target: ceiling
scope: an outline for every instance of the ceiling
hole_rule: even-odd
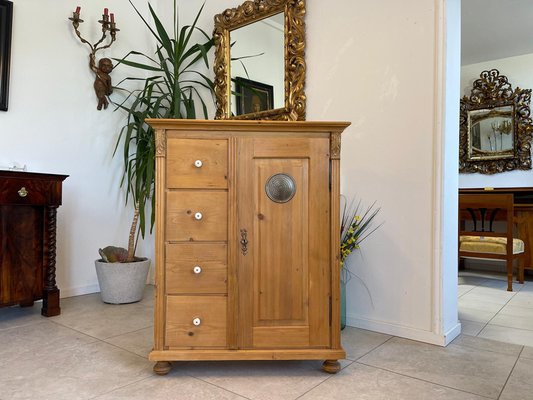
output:
[[[533,53],[533,0],[462,0],[462,13],[461,32],[462,39],[461,64],[466,65],[491,60],[526,54]]]

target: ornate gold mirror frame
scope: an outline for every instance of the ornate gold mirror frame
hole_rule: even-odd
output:
[[[531,169],[531,143],[533,128],[530,112],[531,89],[513,89],[507,78],[495,69],[481,72],[480,78],[474,81],[470,96],[465,96],[461,99],[460,108],[460,136],[459,159],[459,173],[472,173],[493,174],[517,169],[524,170]],[[485,120],[485,133],[480,132],[480,122]],[[483,136],[489,145],[480,145]],[[496,148],[500,139],[500,149]],[[505,139],[507,143],[504,148],[503,144]]]
[[[236,8],[228,9],[222,13],[215,16],[214,40],[215,44],[215,56],[214,69],[215,73],[216,119],[257,119],[280,120],[305,120],[306,106],[306,97],[304,92],[306,68],[305,59],[305,0],[255,0],[245,2]],[[231,45],[230,35],[231,31],[282,12],[284,13],[284,80],[285,92],[284,107],[280,108],[234,116],[231,112],[231,73],[230,69],[231,55]]]

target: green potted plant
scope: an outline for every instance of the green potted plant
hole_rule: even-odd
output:
[[[135,258],[135,249],[139,234],[144,238],[147,224],[146,210],[151,206],[150,227],[151,233],[155,219],[155,145],[153,129],[143,121],[148,118],[196,118],[196,105],[201,105],[204,118],[208,118],[207,104],[202,97],[202,91],[213,101],[214,86],[212,80],[197,69],[201,62],[209,67],[207,54],[213,45],[213,39],[197,26],[203,7],[201,7],[192,24],[180,28],[178,24],[177,2],[174,0],[174,10],[173,29],[171,33],[166,30],[150,4],[148,4],[154,27],[145,19],[133,3],[129,0],[135,11],[156,41],[156,47],[154,57],[137,51],[131,51],[121,59],[115,59],[117,66],[122,65],[135,69],[140,75],[127,77],[114,87],[115,91],[126,95],[121,103],[114,102],[117,108],[127,113],[127,122],[121,131],[113,154],[122,153],[124,168],[121,184],[126,190],[126,204],[130,199],[135,206],[133,222],[130,231],[127,250],[110,246],[100,250],[101,259],[97,261],[97,273],[104,301],[113,303],[139,301],[143,296],[128,297],[127,301],[120,301],[113,295],[104,295],[103,290],[109,286],[100,282],[100,277],[105,275],[104,270],[111,270],[110,275],[116,275],[117,287],[109,288],[111,292],[134,293],[134,285],[130,283],[130,289],[124,288],[127,278],[121,278],[119,270],[126,270],[132,268],[122,268],[126,262],[138,265],[147,259]],[[144,288],[149,267],[149,259],[144,279],[139,271],[140,287]],[[201,35],[201,43],[193,43],[192,38],[193,34]]]

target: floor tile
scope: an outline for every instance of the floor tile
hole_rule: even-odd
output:
[[[469,294],[481,295],[490,296],[494,301],[499,300],[509,300],[516,295],[517,291],[509,292],[502,288],[496,288],[490,287],[478,286],[470,291]]]
[[[499,306],[499,309],[511,301],[507,296],[495,296],[492,294],[482,293],[471,291],[459,298],[459,301],[471,301],[475,303],[478,302],[488,303],[493,306]]]
[[[137,303],[116,305],[112,304],[106,304],[101,301],[98,294],[79,296],[85,299],[71,298],[73,300],[63,302],[61,315],[52,318],[52,321],[62,325],[85,333],[96,338],[103,339],[140,330],[149,327],[153,325],[153,301],[147,295],[141,302]]]
[[[245,398],[190,376],[186,376],[177,371],[173,371],[165,376],[154,376],[94,398],[90,400],[167,400],[176,399],[199,400],[245,400]]]
[[[0,370],[9,369],[12,362],[18,359],[26,356],[33,357],[45,356],[53,352],[63,352],[75,347],[96,341],[96,339],[65,327],[46,321],[30,325],[25,325],[3,330],[0,331]]]
[[[460,310],[463,307],[471,309],[475,309],[492,313],[496,313],[500,311],[504,307],[505,303],[502,304],[489,301],[479,296],[474,296],[467,294],[458,299],[458,306]]]
[[[460,321],[464,320],[476,322],[485,323],[489,322],[496,314],[495,312],[490,312],[467,307],[463,306],[460,306],[458,312]]]
[[[341,333],[342,343],[343,347],[347,354],[346,358],[350,360],[355,360],[382,344],[391,338],[392,336],[361,329],[349,327],[346,327]]]
[[[464,284],[458,286],[458,297],[460,297],[465,294],[469,292],[476,287],[478,286],[476,285],[464,285]]]
[[[106,342],[141,356],[147,358],[149,353],[152,349],[153,345],[153,339],[154,331],[153,326],[140,330],[105,339]]]
[[[508,303],[508,305],[514,306],[518,306],[528,308],[533,308],[533,292],[527,291],[525,292],[521,292],[516,294]]]
[[[530,330],[533,331],[533,308],[529,308],[517,306],[507,305],[491,320],[489,324],[514,328]]]
[[[0,308],[0,330],[15,327],[28,325],[41,322],[48,318],[41,315],[42,302],[37,302],[36,301],[32,307],[22,307],[16,306]]]
[[[23,356],[10,363],[9,368],[3,368],[0,376],[1,398],[7,400],[85,400],[149,377],[153,376],[151,363],[138,356],[117,348],[108,344],[98,341],[98,342],[79,346],[71,348],[66,351],[55,351],[52,347],[47,354],[35,357],[31,355]]]
[[[453,340],[452,344],[458,346],[462,346],[485,351],[490,351],[498,353],[505,354],[517,357],[521,354],[523,347],[524,346],[510,343],[505,343],[501,341],[493,340],[485,338],[475,337],[462,334]]]
[[[505,387],[499,399],[502,400],[531,400],[533,397],[533,360],[521,358],[517,362]]]
[[[520,356],[522,358],[524,358],[533,359],[533,346],[524,346],[524,348]]]
[[[380,369],[359,364],[356,362],[316,387],[300,398],[302,400],[315,400],[331,399],[340,400],[388,400],[392,399],[399,400],[425,400],[429,399],[436,400],[480,400],[486,398],[475,395],[400,375]]]
[[[521,329],[514,328],[507,326],[500,326],[489,324],[478,334],[478,338],[485,338],[503,342],[516,344],[521,345],[533,346],[533,331]]]
[[[322,361],[232,361],[230,362],[209,362],[173,363],[173,368],[183,369],[187,374],[198,378],[224,389],[253,400],[276,400],[280,399],[287,400],[295,399],[307,392],[331,376],[321,370]],[[345,367],[352,362],[341,360],[341,366]]]
[[[516,360],[515,356],[503,354],[450,344],[445,348],[398,338],[393,338],[375,350],[358,360],[358,362],[434,383],[480,395],[494,398],[498,396],[505,383]]]
[[[478,335],[481,330],[485,327],[486,323],[483,323],[465,320],[461,320],[461,333],[465,335],[476,336]]]

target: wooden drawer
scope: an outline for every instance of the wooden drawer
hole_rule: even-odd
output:
[[[223,294],[227,293],[227,248],[226,244],[218,243],[210,244],[197,243],[193,244],[166,244],[166,266],[165,270],[166,284],[166,294],[204,293]]]
[[[191,348],[198,347],[225,347],[227,343],[226,334],[226,316],[227,298],[224,296],[167,296],[165,345],[169,347]]]
[[[0,177],[0,205],[44,205],[59,206],[61,203],[61,182],[49,180],[44,180],[19,178],[5,179]]]
[[[167,142],[167,188],[227,188],[228,152],[228,147],[227,140],[185,139],[170,138]]]
[[[166,241],[227,241],[227,192],[193,191],[177,191],[167,193],[166,237]]]

